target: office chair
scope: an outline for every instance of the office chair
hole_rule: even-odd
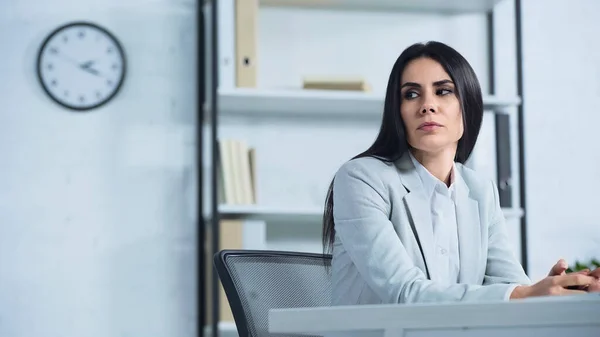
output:
[[[270,334],[268,330],[268,314],[270,309],[283,308],[330,306],[331,279],[326,266],[330,266],[331,255],[308,253],[256,250],[222,250],[214,255],[213,261],[227,297],[237,328],[240,337],[249,337],[284,336],[280,334]]]

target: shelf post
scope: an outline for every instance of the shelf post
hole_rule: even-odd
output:
[[[212,72],[210,109],[211,145],[211,168],[210,181],[211,205],[211,255],[208,261],[212,261],[212,257],[219,251],[219,226],[220,218],[218,210],[218,188],[217,184],[218,178],[218,127],[218,107],[219,67],[219,8],[217,0],[211,0],[211,50],[212,54],[211,61],[211,70]],[[212,282],[211,286],[212,298],[212,314],[211,331],[213,337],[218,337],[219,333],[219,298],[220,286],[218,275],[216,270],[213,266],[212,271]]]
[[[196,173],[197,189],[196,193],[197,241],[196,245],[197,249],[196,277],[197,279],[197,299],[196,308],[198,316],[198,320],[196,326],[198,336],[203,337],[206,323],[206,280],[207,280],[205,259],[206,249],[206,226],[204,217],[203,198],[204,183],[203,178],[203,140],[204,108],[206,104],[206,43],[205,39],[206,23],[204,12],[204,6],[199,2],[196,9],[197,13],[196,31],[197,37],[197,91],[196,132]]]
[[[526,200],[525,167],[524,125],[523,106],[524,106],[523,89],[523,76],[522,43],[522,27],[521,0],[515,0],[514,10],[515,14],[515,31],[516,37],[517,93],[521,99],[521,103],[518,107],[517,119],[518,129],[519,169],[519,190],[521,207],[524,213],[520,220],[521,258],[523,267],[526,273],[528,272],[527,220]]]

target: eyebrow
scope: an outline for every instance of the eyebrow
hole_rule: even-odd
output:
[[[447,79],[443,80],[441,80],[439,81],[433,82],[433,86],[440,86],[446,84],[453,84],[453,82],[451,80]],[[405,87],[413,87],[420,88],[421,86],[420,84],[413,82],[405,82],[401,87],[401,89]]]

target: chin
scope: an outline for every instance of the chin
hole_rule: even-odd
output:
[[[428,153],[437,153],[442,151],[446,149],[455,147],[454,142],[448,142],[447,140],[437,139],[422,139],[411,147],[421,151]]]

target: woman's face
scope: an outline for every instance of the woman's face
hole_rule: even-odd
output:
[[[408,63],[404,70],[401,80],[401,116],[404,122],[407,135],[407,140],[410,146],[418,150],[433,154],[450,149],[455,151],[459,139],[463,136],[464,129],[460,104],[453,82],[442,66],[435,60],[428,58],[419,58]]]

